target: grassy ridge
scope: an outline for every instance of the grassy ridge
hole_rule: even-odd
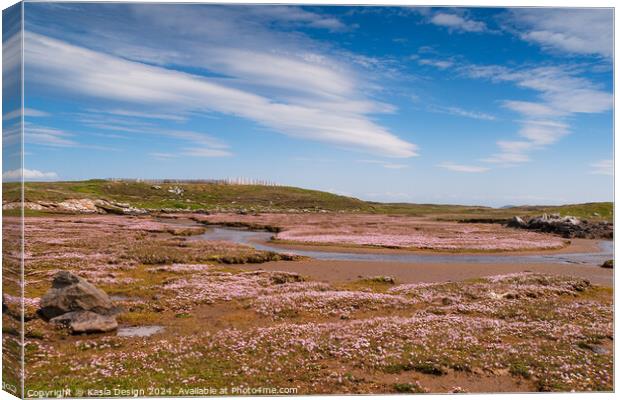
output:
[[[139,208],[187,208],[191,209],[225,207],[234,208],[311,209],[323,209],[331,211],[370,211],[368,203],[357,199],[319,191],[288,187],[276,187],[251,185],[198,184],[194,183],[153,185],[148,183],[126,182],[116,182],[101,180],[91,180],[87,181],[63,182],[30,182],[25,184],[25,200],[33,202],[44,201],[57,202],[69,199],[83,198],[100,199],[128,203]],[[4,185],[3,201],[14,201],[19,198],[19,184],[10,183]],[[183,190],[182,194],[171,193],[168,190],[177,186]]]
[[[517,215],[525,217],[549,213],[556,213],[594,220],[613,220],[613,202],[590,203],[558,206],[523,206],[499,209],[477,206],[368,202],[353,198],[320,191],[281,186],[275,187],[256,185],[235,185],[195,183],[175,184],[161,184],[159,189],[149,183],[127,182],[115,182],[103,180],[89,180],[66,182],[30,182],[25,185],[25,201],[44,201],[57,202],[69,199],[83,198],[100,199],[128,203],[139,208],[226,209],[253,209],[267,211],[295,209],[377,213],[423,216],[431,215],[441,219],[504,219]],[[19,185],[15,183],[6,183],[3,187],[3,201],[16,201],[19,197]],[[172,193],[167,190],[177,186],[183,189],[183,194]]]

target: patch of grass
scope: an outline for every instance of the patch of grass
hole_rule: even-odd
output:
[[[512,375],[524,377],[522,378],[530,378],[531,376],[530,368],[524,363],[520,362],[514,362],[516,363],[512,363],[509,367],[509,371]]]
[[[257,263],[287,259],[293,259],[295,257],[271,252],[259,251],[247,246],[224,244],[210,241],[180,242],[172,240],[161,240],[146,242],[138,242],[132,245],[125,257],[146,265],[153,265],[197,263],[213,263],[234,264]]]
[[[376,283],[393,285],[396,283],[394,278],[390,276],[373,276],[375,277],[366,278],[363,280],[370,282]]]
[[[234,185],[207,183],[160,184],[161,189],[156,189],[152,184],[137,182],[117,182],[102,180],[89,180],[87,181],[61,182],[26,182],[25,187],[25,198],[29,201],[61,201],[73,198],[97,198],[120,202],[125,202],[138,207],[158,209],[163,208],[174,208],[191,209],[224,207],[253,210],[266,208],[275,209],[291,209],[324,210],[371,211],[372,207],[362,200],[320,191],[281,186],[243,185]],[[20,196],[18,183],[6,183],[3,193],[3,201],[17,201]],[[167,190],[177,186],[184,191],[180,194],[171,193]]]
[[[426,362],[411,362],[409,363],[398,363],[389,365],[384,368],[385,372],[392,374],[397,374],[406,371],[415,371],[426,374],[438,376],[446,374],[446,369],[436,363]]]
[[[122,324],[133,325],[153,324],[159,321],[161,321],[161,317],[159,313],[152,312],[148,311],[138,311],[134,312],[124,312],[120,314],[117,318],[118,322]]]
[[[393,383],[393,388],[396,392],[401,393],[422,393],[426,392],[424,390],[419,384],[415,383]]]
[[[386,292],[389,288],[393,287],[395,283],[391,283],[380,279],[367,278],[363,278],[356,281],[344,283],[336,286],[339,288],[345,290],[352,290],[356,291],[361,290],[369,290],[373,292],[382,293]]]

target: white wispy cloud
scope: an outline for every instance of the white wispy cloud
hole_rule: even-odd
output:
[[[419,59],[418,62],[421,65],[426,65],[435,67],[442,70],[452,67],[454,64],[453,62],[449,60],[431,59]]]
[[[604,159],[590,164],[591,169],[590,173],[594,174],[605,175],[613,176],[614,170],[613,160],[609,159]]]
[[[430,16],[430,22],[436,25],[446,27],[452,30],[466,32],[482,32],[488,29],[484,22],[478,21],[453,13],[440,12]]]
[[[51,115],[46,112],[40,110],[29,108],[24,108],[24,113],[23,113],[25,117],[43,117]],[[21,117],[22,114],[21,109],[17,109],[3,114],[3,120],[5,121]]]
[[[90,113],[77,113],[73,118],[87,126],[102,130],[126,132],[129,136],[144,135],[176,139],[179,144],[192,145],[191,150],[179,150],[177,154],[167,153],[148,153],[159,158],[168,158],[184,155],[207,157],[217,157],[232,156],[231,152],[227,150],[229,146],[214,136],[203,132],[176,129],[162,128],[157,124],[144,119],[172,119],[167,115],[147,114],[149,118],[143,117],[141,112],[103,111],[90,110]],[[126,139],[129,137],[110,134],[104,134],[109,138],[119,138]],[[110,114],[118,115],[122,117],[111,117]],[[91,135],[102,135],[90,132]]]
[[[45,172],[37,170],[23,169],[16,169],[14,170],[10,170],[3,173],[2,177],[4,182],[19,181],[23,174],[23,179],[27,181],[42,180],[49,180],[58,178],[57,173],[53,172]]]
[[[268,54],[243,51],[224,52],[217,57],[228,67],[234,65],[229,72],[256,81],[265,78],[264,84],[277,81],[280,88],[312,86],[305,89],[306,94],[300,102],[292,93],[290,98],[273,99],[250,90],[237,88],[226,80],[208,78],[128,60],[70,44],[38,34],[26,32],[26,61],[29,66],[29,78],[34,82],[98,98],[161,107],[169,106],[181,110],[207,113],[218,112],[251,120],[286,135],[325,142],[340,146],[392,157],[411,157],[417,154],[415,145],[398,137],[366,116],[369,109],[369,101],[360,101],[359,94],[354,91],[355,85],[347,75],[334,69],[322,67]],[[54,58],[47,57],[51,53],[57,54]]]
[[[122,109],[108,109],[100,110],[88,109],[85,111],[91,112],[108,114],[125,117],[131,117],[148,119],[165,120],[180,122],[186,121],[188,116],[176,114],[168,114],[157,112],[147,112],[130,110]]]
[[[528,120],[522,122],[522,125],[518,132],[520,136],[529,140],[533,147],[538,146],[544,146],[556,143],[560,139],[569,133],[569,125],[560,122],[545,120]]]
[[[437,165],[438,167],[449,170],[457,172],[472,173],[480,173],[485,172],[489,170],[489,168],[485,167],[470,165],[458,164],[450,162],[444,162]]]
[[[433,106],[429,108],[430,111],[435,112],[453,115],[474,119],[491,121],[496,120],[496,116],[486,113],[477,111],[467,110],[463,109],[459,107],[450,106],[446,107],[440,106]]]
[[[19,30],[15,33],[11,34],[3,34],[2,40],[3,82],[3,90],[7,93],[18,93],[19,88],[18,85],[20,81],[22,54],[22,39],[21,30]]]
[[[488,79],[494,82],[510,82],[520,87],[534,91],[538,97],[537,101],[503,100],[503,106],[521,115],[520,126],[518,133],[522,140],[512,141],[501,140],[496,143],[501,151],[483,160],[492,163],[512,165],[529,161],[530,157],[526,153],[533,150],[538,150],[555,143],[571,132],[570,126],[566,121],[569,116],[580,113],[599,113],[609,111],[614,103],[612,94],[579,75],[581,71],[572,67],[550,66],[516,69],[494,65],[483,66],[477,65],[467,65],[458,69],[463,76],[478,79]]]
[[[507,100],[503,102],[504,107],[521,114],[530,116],[535,117],[546,117],[559,115],[561,113],[559,111],[548,105],[541,103],[527,101]]]
[[[610,58],[613,53],[613,9],[609,8],[604,9],[600,8],[546,8],[529,9],[525,8],[517,8],[509,12],[508,22],[515,27],[511,28],[521,39],[541,46],[546,49],[575,54],[590,54]]]
[[[384,168],[391,169],[404,169],[409,167],[410,166],[403,164],[387,163],[382,165]]]
[[[65,130],[33,123],[27,121],[24,123],[23,136],[24,143],[26,148],[32,145],[59,148],[80,148],[107,151],[118,151],[117,148],[95,144],[89,144],[76,140],[84,135],[73,132],[69,132]],[[13,124],[8,127],[3,134],[3,141],[8,144],[14,144],[19,142],[21,138],[20,124]]]
[[[229,151],[223,149],[203,148],[184,148],[181,154],[183,155],[197,157],[226,157],[232,155]]]
[[[73,139],[74,134],[59,129],[27,123],[24,124],[24,140],[26,144],[31,144],[55,147],[75,147],[79,146],[79,143]]]
[[[532,68],[512,69],[503,66],[493,65],[467,65],[458,69],[464,76],[481,79],[485,78],[497,82],[511,82],[522,88],[530,89],[538,93],[541,101],[537,102],[529,102],[506,100],[504,104],[508,107],[527,115],[544,116],[566,115],[574,113],[594,113],[603,112],[611,109],[613,98],[612,94],[602,89],[587,79],[579,76],[580,70],[574,68],[558,66],[544,66]]]
[[[401,169],[408,168],[409,166],[405,164],[394,163],[380,160],[358,160],[358,162],[372,164],[380,165],[382,167],[388,169]]]
[[[175,159],[181,157],[199,157],[208,158],[227,157],[233,154],[224,149],[216,149],[210,148],[198,147],[196,148],[182,148],[179,152],[175,153],[165,152],[152,152],[148,154],[150,156],[156,159],[161,160],[168,160]]]
[[[490,157],[481,159],[480,161],[491,163],[500,164],[504,166],[511,166],[522,163],[530,161],[530,157],[522,152],[515,152],[506,151],[497,153]]]
[[[297,7],[293,6],[278,6],[274,5],[267,7],[248,7],[248,12],[256,18],[264,18],[270,21],[275,21],[290,25],[299,25],[332,31],[343,31],[351,29],[336,17],[326,16]]]
[[[178,154],[169,153],[159,152],[150,152],[152,153],[148,153],[148,155],[154,158],[161,160],[166,160],[173,159],[178,157]]]
[[[20,121],[16,121],[11,123],[3,124],[2,131],[2,142],[3,146],[14,146],[18,145],[21,141],[22,135],[22,127]]]

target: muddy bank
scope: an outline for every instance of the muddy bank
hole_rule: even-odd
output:
[[[401,283],[460,281],[494,275],[528,271],[556,275],[573,276],[587,279],[594,283],[609,287],[613,287],[613,270],[592,266],[567,265],[563,264],[485,264],[475,263],[429,264],[407,263],[317,260],[307,260],[292,262],[270,262],[257,265],[244,265],[243,269],[296,272],[320,281],[326,281],[332,283],[354,281],[364,277],[386,275],[391,276]]]
[[[262,241],[257,240],[253,243],[264,245],[274,245],[281,249],[322,252],[334,252],[364,254],[423,254],[428,255],[447,254],[451,254],[455,256],[464,255],[479,255],[483,254],[512,255],[516,256],[521,255],[541,255],[560,254],[593,253],[600,252],[600,240],[586,239],[572,239],[569,244],[561,248],[556,249],[538,250],[523,250],[478,252],[472,251],[444,251],[424,249],[409,249],[363,246],[352,246],[333,244],[298,244],[276,240]]]

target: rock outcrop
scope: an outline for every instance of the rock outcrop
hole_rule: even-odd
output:
[[[118,310],[113,305],[107,294],[82,278],[67,271],[60,271],[54,275],[52,287],[41,299],[38,314],[45,320],[69,327],[72,333],[83,333],[106,332],[117,328],[115,316]]]
[[[558,214],[552,214],[550,215],[544,214],[540,216],[529,219],[526,223],[521,217],[516,216],[509,220],[507,224],[508,227],[532,230],[542,232],[558,234],[566,238],[613,239],[613,224],[606,222],[590,222],[586,220],[581,220],[573,216],[566,216],[562,217]]]
[[[79,213],[99,213],[99,210],[96,204],[96,202],[90,199],[70,199],[59,203],[55,205],[54,203],[46,203],[45,205],[48,207],[55,207],[63,211]]]
[[[23,205],[25,209],[44,211],[67,213],[90,214],[108,214],[131,215],[141,215],[148,214],[148,210],[134,207],[126,203],[117,202],[99,199],[68,199],[61,202],[56,202],[41,201],[35,202],[24,202]],[[17,202],[9,202],[3,204],[3,210],[17,209],[21,207],[21,203]]]
[[[106,213],[116,214],[121,215],[141,215],[148,214],[148,211],[144,209],[134,207],[126,203],[110,202],[102,200],[96,200],[95,203],[96,207]]]
[[[527,223],[520,217],[519,216],[515,216],[509,220],[507,224],[507,226],[515,228],[523,228],[527,227]]]

